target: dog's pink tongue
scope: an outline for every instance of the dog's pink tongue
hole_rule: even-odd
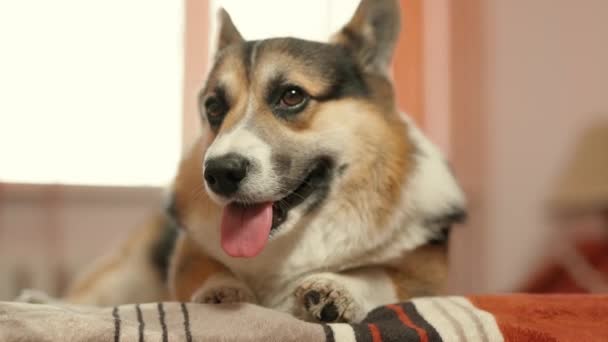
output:
[[[268,239],[272,224],[273,211],[272,202],[245,207],[231,204],[224,207],[221,225],[221,244],[224,251],[229,255],[233,257],[253,257],[261,253]]]

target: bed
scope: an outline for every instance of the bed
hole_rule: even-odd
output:
[[[376,308],[360,324],[318,324],[303,322],[285,314],[249,304],[215,305],[170,302],[127,305],[110,308],[102,308],[56,304],[32,304],[17,302],[0,302],[0,342],[23,341],[246,341],[293,341],[362,342],[419,341],[424,342],[447,341],[608,341],[608,295],[520,295],[435,297],[421,298]]]

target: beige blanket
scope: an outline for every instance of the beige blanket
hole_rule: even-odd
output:
[[[126,305],[108,309],[76,306],[0,302],[0,342],[47,341],[113,341],[117,342],[144,341],[253,341],[404,342],[412,341],[429,342],[456,342],[547,341],[608,342],[608,295],[510,295],[501,296],[437,297],[417,298],[407,302],[378,307],[368,314],[364,321],[358,324],[313,324],[300,321],[288,315],[249,304],[211,305],[188,303],[153,303],[137,305]]]
[[[58,306],[9,302],[0,302],[0,342],[27,341],[119,341],[123,342],[132,341],[325,341],[325,335],[323,326],[297,320],[288,315],[249,304],[221,305],[209,305],[173,303],[156,303],[137,305],[129,305],[113,308],[103,308],[75,306]]]

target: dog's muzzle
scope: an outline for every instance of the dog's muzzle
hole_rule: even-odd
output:
[[[209,188],[218,195],[225,196],[229,196],[237,192],[242,182],[246,178],[250,163],[245,157],[237,154],[228,154],[223,156],[210,159],[205,163],[204,178]]]

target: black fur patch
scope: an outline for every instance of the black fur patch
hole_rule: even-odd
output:
[[[165,209],[165,213],[166,219],[170,221],[179,229],[183,228],[180,218],[181,217],[179,211],[174,194],[172,194],[166,204]]]
[[[208,122],[213,132],[217,133],[222,123],[225,116],[230,109],[230,102],[226,92],[224,86],[218,83],[213,89],[213,93],[216,101],[224,107],[226,111],[223,116],[221,116],[217,122],[213,122],[208,116],[205,104],[210,98],[209,94],[205,92],[201,92],[198,99],[199,105],[199,113],[202,120]]]
[[[331,181],[334,174],[334,161],[329,157],[322,157],[315,160],[309,173],[299,186],[291,193],[282,199],[273,204],[273,222],[271,230],[272,235],[287,218],[291,209],[298,206],[304,202],[310,197],[311,202],[305,210],[306,214],[315,210],[324,201],[328,194]]]
[[[166,204],[165,209],[165,213],[168,218],[173,219],[177,218],[178,214],[177,205],[175,200],[175,196],[172,194]]]
[[[357,51],[363,49],[365,44],[365,40],[357,33],[348,27],[346,27],[342,29],[341,33],[346,40],[345,45],[346,48],[353,51]]]
[[[293,38],[279,38],[262,41],[259,48],[261,52],[265,47],[269,47],[269,51],[275,50],[286,54],[309,68],[306,68],[317,75],[313,76],[326,80],[330,86],[325,90],[323,94],[311,94],[317,101],[324,101],[347,97],[357,97],[369,95],[369,89],[364,79],[362,71],[355,58],[349,50],[344,47],[299,39]]]
[[[255,47],[258,42],[259,41],[248,41],[244,43],[243,48],[243,56],[242,58],[245,71],[245,74],[247,78],[248,83],[252,82],[251,81],[251,77],[252,71],[251,73],[252,65],[252,55]]]
[[[339,316],[339,312],[337,307],[334,302],[330,302],[323,307],[321,311],[320,316],[319,318],[321,322],[334,322],[338,320]]]
[[[318,291],[312,290],[305,294],[305,306],[308,310],[312,305],[317,305],[320,301],[320,294]]]
[[[448,242],[453,225],[458,223],[462,223],[466,221],[467,213],[462,209],[453,208],[454,209],[445,214],[426,220],[425,224],[431,229],[436,230],[436,236],[428,243],[435,244],[444,244]]]
[[[329,194],[331,183],[334,177],[335,171],[334,163],[335,163],[333,158],[327,156],[319,159],[319,161],[323,166],[313,180],[315,188],[316,188],[314,198],[314,202],[311,203],[306,210],[307,214],[312,212],[318,208],[325,200]]]
[[[338,170],[338,174],[341,175],[348,169],[349,165],[350,164],[343,164],[339,166]]]
[[[163,230],[158,239],[153,245],[150,252],[150,259],[152,264],[159,274],[162,280],[166,283],[168,276],[169,261],[174,249],[175,243],[179,233],[177,224],[171,219],[167,218],[163,227]]]
[[[276,174],[282,175],[284,174],[288,174],[293,162],[291,157],[287,154],[283,154],[277,153],[272,155],[272,165],[274,170]]]

